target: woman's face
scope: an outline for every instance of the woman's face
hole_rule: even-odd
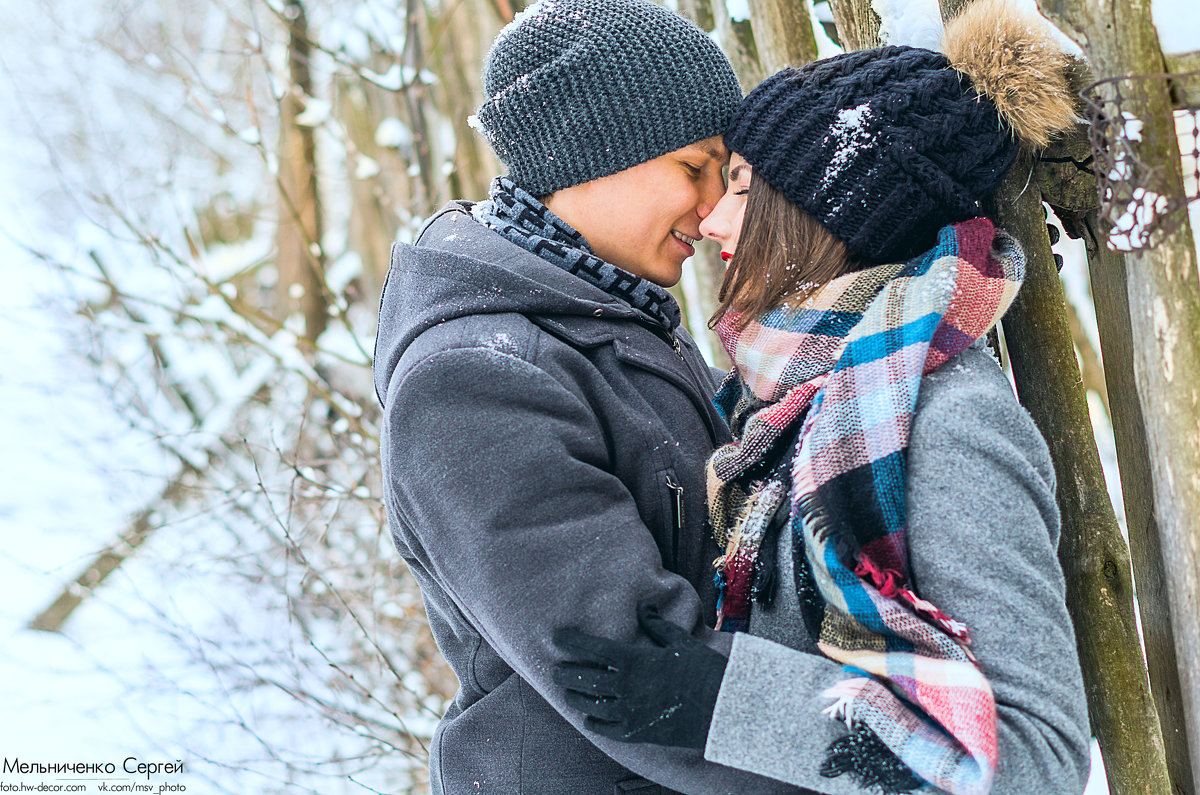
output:
[[[740,154],[732,153],[729,163],[729,169],[726,190],[712,211],[699,225],[699,230],[702,235],[721,244],[721,257],[727,262],[732,258],[740,236],[751,176],[752,168]]]

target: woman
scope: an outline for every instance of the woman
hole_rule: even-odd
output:
[[[716,328],[735,365],[715,399],[736,438],[708,461],[709,510],[715,533],[727,553],[717,561],[720,627],[738,632],[728,661],[642,604],[638,620],[659,646],[625,644],[571,632],[557,638],[580,662],[560,666],[555,677],[595,733],[628,741],[701,747],[707,759],[822,792],[1078,793],[1084,788],[1088,766],[1088,730],[1083,688],[1055,550],[1059,529],[1052,464],[1043,440],[981,341],[1010,305],[1023,277],[1024,259],[1015,241],[979,213],[1022,146],[1040,147],[1075,118],[1066,81],[1067,60],[1037,21],[1020,18],[997,1],[980,0],[948,26],[943,54],[901,46],[851,53],[772,76],[746,98],[724,139],[732,154],[727,193],[701,228],[729,261]]]

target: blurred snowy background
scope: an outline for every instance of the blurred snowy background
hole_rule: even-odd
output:
[[[465,3],[448,9],[374,0],[347,2],[4,0],[0,5],[0,116],[5,120],[0,159],[0,357],[0,538],[0,755],[14,763],[113,762],[184,760],[185,775],[161,777],[197,792],[422,792],[428,739],[456,684],[435,652],[416,590],[390,543],[378,494],[377,407],[369,368],[376,304],[390,244],[454,191],[477,195],[486,183],[460,184],[452,162],[472,147],[456,147],[452,113],[464,122],[475,92],[452,75],[444,83],[425,66],[476,76],[482,47],[502,24],[496,15],[473,37]],[[452,47],[444,14],[458,13]],[[423,38],[446,40],[433,56]]]
[[[195,792],[424,792],[427,741],[456,684],[432,645],[417,591],[391,546],[381,507],[376,453],[378,413],[369,371],[376,307],[392,240],[411,238],[421,218],[452,197],[481,198],[498,166],[465,122],[479,100],[478,73],[487,45],[515,8],[506,0],[0,0],[0,353],[0,757],[25,762],[185,761],[185,775],[161,777]],[[875,1],[892,41],[929,45],[936,3]],[[1157,0],[1155,10],[1165,50],[1200,49],[1199,18],[1183,0]],[[1064,277],[1086,333],[1096,337],[1082,255],[1063,241]],[[678,296],[695,319],[705,282],[690,271]],[[1102,454],[1112,469],[1112,437],[1099,433]],[[823,55],[835,51],[817,25]],[[1101,772],[1089,792],[1105,791]]]

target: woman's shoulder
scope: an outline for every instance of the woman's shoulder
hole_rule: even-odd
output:
[[[969,347],[934,371],[922,377],[911,432],[911,447],[971,447],[985,453],[1015,455],[1027,460],[1048,483],[1054,484],[1054,472],[1046,442],[1029,414],[1019,402],[1008,379],[990,350],[982,341]]]
[[[990,348],[981,340],[970,346],[921,379],[916,403],[914,423],[931,424],[939,420],[952,421],[962,419],[964,415],[972,415],[999,410],[1004,413],[1017,413],[1029,418],[1019,403],[1011,385]]]
[[[917,409],[918,413],[931,403],[936,404],[961,397],[990,395],[997,400],[1016,399],[1011,386],[985,339],[981,339],[967,348],[935,370],[925,375],[922,380],[918,396]]]

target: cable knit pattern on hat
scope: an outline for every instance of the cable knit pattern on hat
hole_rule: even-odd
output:
[[[543,0],[521,14],[499,34],[489,53],[483,74],[486,100],[478,110],[476,124],[517,185],[537,197],[621,171],[705,138],[723,134],[742,96],[737,78],[720,48],[690,21],[647,0]]]
[[[1015,9],[1005,0],[974,0],[947,24],[942,46],[947,55],[913,47],[889,46],[847,53],[774,74],[755,89],[739,109],[725,137],[726,146],[745,157],[759,175],[824,226],[867,264],[903,260],[931,247],[939,228],[981,214],[980,203],[994,191],[1023,146],[1040,149],[1073,124],[1076,111],[1066,72],[1073,68],[1040,15]]]

